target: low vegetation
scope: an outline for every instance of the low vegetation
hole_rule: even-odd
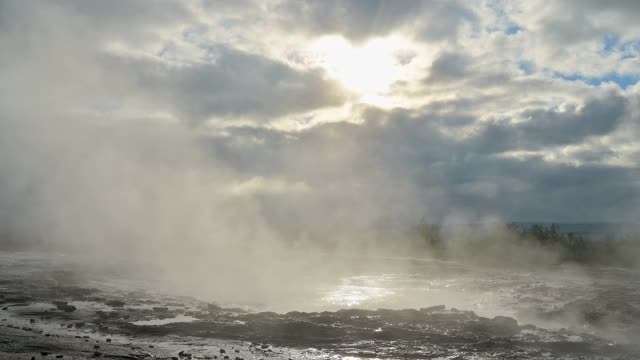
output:
[[[421,241],[438,257],[451,258],[461,254],[459,249],[465,249],[464,255],[486,256],[489,251],[495,256],[505,255],[512,256],[514,249],[519,249],[520,255],[526,252],[535,253],[544,253],[556,263],[570,262],[588,265],[603,265],[627,267],[639,265],[640,247],[640,240],[635,233],[612,232],[597,234],[579,233],[561,230],[560,224],[532,224],[528,225],[513,223],[498,226],[494,224],[489,231],[486,226],[466,226],[465,231],[461,231],[455,227],[445,227],[436,224],[422,223],[414,229]]]

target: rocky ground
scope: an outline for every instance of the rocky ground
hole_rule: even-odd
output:
[[[448,308],[444,305],[418,309],[391,310],[387,309],[369,310],[348,309],[331,312],[295,312],[282,313],[250,311],[246,308],[224,307],[190,298],[119,289],[93,287],[72,272],[58,271],[35,271],[33,265],[18,268],[0,265],[0,359],[81,359],[96,358],[119,359],[218,359],[222,360],[275,359],[401,358],[446,359],[640,359],[640,347],[632,343],[616,343],[575,328],[550,330],[526,324],[520,324],[513,318],[501,316],[490,318],[478,316],[474,312]],[[606,310],[580,303],[548,317],[574,315],[582,311],[596,323],[604,318],[599,313]]]
[[[328,358],[340,356],[367,358],[430,358],[453,359],[481,358],[520,359],[550,358],[567,359],[637,359],[638,349],[611,343],[599,338],[566,330],[549,331],[530,325],[522,325],[508,317],[483,318],[473,313],[439,306],[420,309],[390,310],[380,309],[375,311],[351,309],[316,313],[292,312],[281,314],[269,312],[248,312],[243,309],[226,308],[186,298],[151,298],[142,294],[107,294],[97,289],[68,286],[47,287],[42,284],[17,284],[4,280],[4,292],[1,296],[0,356],[8,359],[53,358],[84,359],[89,358],[139,359],[150,358],[180,359],[199,358],[203,359]]]

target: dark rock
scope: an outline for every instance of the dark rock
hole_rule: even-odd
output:
[[[446,307],[445,305],[438,305],[429,307],[423,308],[422,308],[418,311],[425,313],[435,312],[439,311],[443,311],[447,308]]]
[[[60,305],[56,305],[57,309],[66,312],[72,312],[76,310],[77,309],[75,306],[66,304],[62,304]]]
[[[471,323],[466,326],[466,330],[472,332],[477,332],[489,334],[489,335],[506,337],[516,335],[521,331],[516,320],[510,317],[501,316],[497,316],[492,319],[482,318],[480,321]]]
[[[112,341],[109,337],[108,339],[107,337],[106,342],[110,343]]]
[[[373,316],[378,315],[376,311],[369,310],[355,309],[341,309],[336,312],[335,315],[343,317],[362,317]]]
[[[218,313],[223,311],[223,308],[215,304],[208,304],[207,306],[207,310],[211,313]]]
[[[125,302],[118,300],[111,300],[106,302],[106,305],[113,307],[123,307],[125,304]]]
[[[496,316],[491,320],[491,324],[493,327],[495,332],[501,334],[505,334],[508,336],[514,335],[519,333],[520,329],[517,322],[514,318],[502,316]]]

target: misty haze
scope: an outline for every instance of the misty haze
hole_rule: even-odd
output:
[[[555,0],[0,0],[0,359],[217,359],[221,360],[314,359],[640,359],[640,1]]]

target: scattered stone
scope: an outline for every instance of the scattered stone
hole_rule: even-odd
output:
[[[479,322],[471,323],[466,326],[466,329],[471,332],[481,332],[495,336],[508,337],[520,333],[520,328],[516,320],[510,317],[501,316],[497,316],[492,319],[482,318]]]
[[[99,357],[103,354],[101,352],[95,351],[93,353],[93,357]]]
[[[125,302],[118,300],[113,300],[106,302],[106,305],[113,307],[124,307],[125,303]]]
[[[222,354],[226,353],[226,350],[224,349],[220,349],[220,353]]]
[[[47,356],[51,353],[48,352],[40,352],[41,356]]]
[[[439,311],[443,311],[447,308],[446,307],[445,305],[438,305],[429,307],[423,308],[422,308],[418,311],[425,313],[435,312]]]
[[[108,339],[107,337],[106,342],[111,343],[112,340],[109,338]]]
[[[99,349],[100,347],[100,345],[94,345],[94,347],[93,345],[94,349]]]
[[[223,308],[215,304],[208,304],[207,306],[207,310],[211,313],[218,313],[223,311]]]
[[[28,320],[30,321],[30,324],[32,324],[36,322],[36,321],[37,320],[33,319]]]
[[[66,312],[72,312],[76,310],[77,309],[75,306],[66,304],[62,304],[60,305],[56,305],[57,309]]]

